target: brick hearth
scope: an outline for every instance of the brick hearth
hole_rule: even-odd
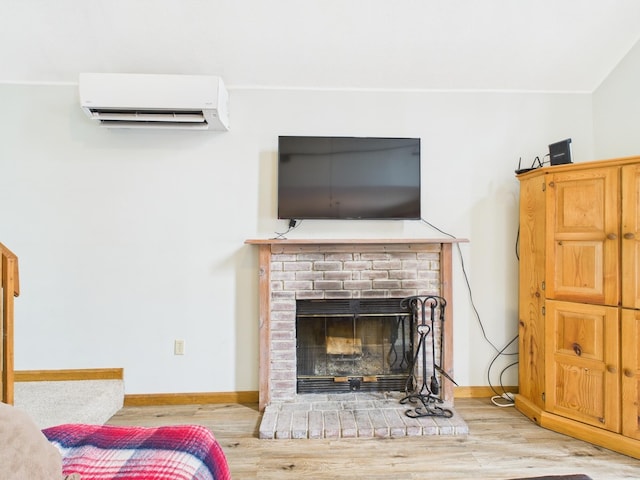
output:
[[[452,418],[434,417],[411,418],[404,414],[409,407],[399,403],[404,394],[397,392],[343,394],[313,394],[299,395],[294,402],[275,403],[267,407],[260,425],[259,437],[265,439],[376,438],[389,438],[413,436],[468,434],[468,426],[460,416],[456,414],[452,405],[443,405],[455,412]]]

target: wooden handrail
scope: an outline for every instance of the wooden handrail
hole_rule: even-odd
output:
[[[19,287],[19,279],[18,258],[14,253],[0,242],[1,272],[2,299],[0,306],[2,317],[0,324],[0,385],[1,395],[0,400],[4,403],[13,404],[14,400],[14,391],[13,387],[14,379],[14,349],[13,345],[14,335],[14,297],[18,296],[20,292]]]

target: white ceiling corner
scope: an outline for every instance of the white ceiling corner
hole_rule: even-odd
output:
[[[457,90],[504,90],[592,92],[640,38],[640,2],[636,0],[283,0],[135,0],[56,0],[30,0],[19,2],[0,0],[0,82],[76,82],[79,72],[220,74],[229,87]]]

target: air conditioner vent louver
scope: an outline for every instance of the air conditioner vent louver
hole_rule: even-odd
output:
[[[126,127],[133,128],[167,128],[190,129],[208,129],[209,125],[202,112],[197,110],[185,111],[141,110],[134,110],[128,111],[124,110],[102,109],[90,108],[91,118],[99,121],[106,126],[116,126],[122,128]]]
[[[153,128],[176,129],[218,130],[228,130],[228,95],[221,80],[217,77],[209,76],[155,75],[128,74],[80,74],[80,98],[82,108],[90,119],[97,121],[102,126],[112,128]]]

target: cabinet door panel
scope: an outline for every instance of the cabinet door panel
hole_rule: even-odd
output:
[[[622,168],[622,225],[621,229],[622,261],[622,306],[630,308],[640,308],[640,189],[640,165],[629,165]]]
[[[548,411],[586,423],[616,432],[620,431],[619,401],[620,397],[619,380],[619,335],[618,308],[551,300],[546,302],[546,360],[545,391],[546,407]]]
[[[622,313],[622,383],[622,434],[640,440],[640,326],[640,311],[623,309]]]
[[[544,303],[545,233],[545,196],[543,178],[535,177],[521,182],[520,189],[520,225],[519,248],[520,252],[519,275],[519,362],[518,366],[519,394],[541,408],[543,407],[544,377],[544,369],[540,367],[544,364],[544,321],[542,310]]]
[[[547,210],[546,214],[547,232],[546,282],[547,298],[611,305],[619,305],[618,253],[619,249],[618,190],[618,167],[609,167],[585,171],[557,173],[549,176],[547,192]]]

